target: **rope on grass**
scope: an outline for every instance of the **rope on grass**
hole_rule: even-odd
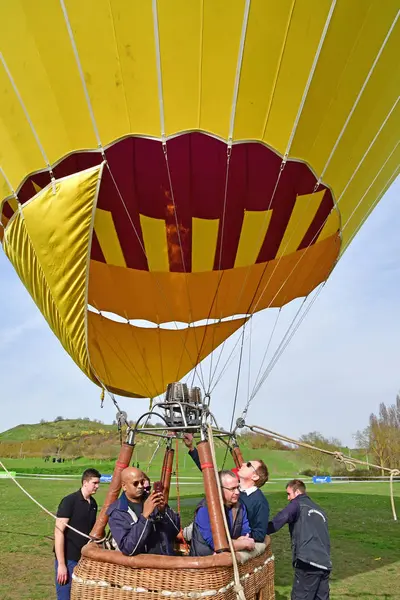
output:
[[[7,474],[10,479],[20,488],[22,492],[40,508],[47,514],[56,520],[58,517],[51,512],[47,509],[41,504],[26,490],[23,487],[16,479],[8,470],[0,459],[0,465]],[[73,531],[78,534],[92,542],[101,543],[107,538],[104,537],[99,540],[95,539],[71,526],[68,523],[64,525]],[[57,525],[56,524],[56,528],[63,532]]]
[[[236,556],[231,537],[228,525],[224,506],[220,480],[218,473],[218,468],[215,451],[212,427],[211,424],[208,424],[208,436],[214,469],[216,476],[216,480],[219,500],[224,524],[225,529],[230,550],[232,557],[234,580],[235,584],[234,589],[237,595],[238,600],[246,600],[244,593],[244,589],[241,583],[239,571]]]
[[[397,517],[394,498],[393,482],[393,478],[400,475],[400,470],[377,465],[348,456],[340,451],[332,451],[320,448],[308,443],[299,441],[284,435],[256,425],[246,425],[248,429],[254,432],[263,435],[308,449],[332,456],[336,460],[344,464],[346,468],[349,472],[353,472],[356,468],[357,464],[366,466],[383,471],[388,472],[390,477],[390,492],[391,506],[394,520],[397,521]]]

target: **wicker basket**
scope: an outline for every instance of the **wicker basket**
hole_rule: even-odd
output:
[[[116,551],[105,550],[93,544],[89,544],[83,548],[82,557],[73,574],[71,600],[164,600],[168,597],[186,599],[214,598],[212,600],[236,600],[233,574],[232,559],[230,553],[203,557],[180,557],[149,555],[141,555],[133,557],[127,557]],[[274,600],[274,558],[269,543],[260,555],[244,561],[242,552],[237,554],[240,575],[246,600]]]

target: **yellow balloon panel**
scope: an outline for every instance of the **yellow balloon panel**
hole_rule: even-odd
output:
[[[387,10],[382,11],[382,4],[378,2],[357,2],[353,3],[342,2],[337,4],[327,33],[291,148],[291,155],[302,159],[311,164],[316,174],[320,176],[345,126],[345,144],[341,144],[334,152],[335,168],[329,167],[330,175],[334,177],[334,182],[327,178],[328,173],[324,178],[333,188],[336,195],[340,193],[340,180],[342,169],[346,171],[349,157],[348,150],[352,151],[355,144],[359,144],[358,154],[352,154],[353,159],[361,158],[369,143],[376,133],[395,100],[393,95],[394,87],[398,86],[399,63],[396,52],[390,41],[392,34],[396,38],[397,32],[393,31],[390,37],[388,46],[382,58],[391,65],[392,75],[384,80],[373,73],[363,93],[362,88],[375,61],[398,11],[398,2],[387,2]],[[380,121],[369,120],[376,111],[381,113]],[[376,72],[382,71],[380,58],[375,68]],[[346,121],[351,115],[354,108],[354,116],[347,126]]]
[[[229,5],[229,11],[225,0],[206,0],[204,4],[202,31],[201,79],[200,102],[200,130],[211,131],[224,139],[228,138],[238,54],[243,21],[245,4],[244,0],[230,0]]]
[[[75,149],[96,147],[96,141],[80,77],[60,3],[41,0],[34,2],[27,0],[18,0],[9,3],[1,18],[2,28],[0,40],[0,47],[27,113],[51,164],[67,153]],[[45,167],[44,159],[35,159],[38,148],[25,116],[21,110],[18,111],[18,121],[14,124],[14,111],[7,110],[7,124],[11,131],[21,130],[18,140],[19,151],[27,154],[31,160],[26,164],[26,172],[19,175],[20,180],[27,173]],[[16,103],[19,99],[13,93]]]
[[[305,2],[296,2],[290,16],[290,20],[279,66],[279,72],[273,94],[273,98],[266,123],[263,140],[283,155],[286,151],[302,98],[317,50],[321,35],[328,16],[331,4],[330,0],[309,0]]]
[[[64,0],[16,0],[0,3],[0,188],[1,222],[0,237],[19,275],[66,348],[90,378],[94,378],[84,355],[83,325],[86,297],[93,306],[132,319],[142,318],[157,323],[223,318],[283,304],[308,293],[328,277],[337,259],[398,172],[400,128],[400,8],[398,0],[251,0]],[[113,389],[144,396],[158,392],[168,381],[182,374],[163,341],[173,334],[144,329],[141,351],[149,360],[158,384],[153,385],[138,354],[130,358],[141,365],[136,379],[123,363],[132,329],[91,315],[94,365]],[[85,201],[88,168],[99,168],[104,158],[108,163],[99,183],[98,210],[93,221]],[[72,281],[79,281],[79,302],[73,308],[65,299]],[[77,244],[80,260],[70,260],[66,272],[64,248]],[[56,179],[56,196],[49,192],[50,167]],[[122,347],[106,338],[106,328],[112,337],[121,331]],[[25,224],[20,220],[14,190],[26,215]],[[195,347],[197,334],[187,331],[188,343]],[[219,340],[233,332],[221,324]],[[106,374],[107,361],[119,375]],[[66,331],[75,331],[75,347]],[[111,343],[116,359],[106,354]],[[94,338],[106,339],[96,347]]]
[[[307,248],[271,261],[267,264],[262,263],[223,271],[215,271],[184,273],[170,273],[152,272],[123,268],[92,260],[90,267],[89,304],[100,310],[115,313],[130,319],[143,319],[154,322],[163,323],[176,320],[187,323],[204,319],[208,317],[217,319],[236,314],[244,314],[272,306],[282,306],[297,296],[303,296],[327,278],[339,253],[340,241],[337,234]],[[336,232],[339,226],[339,218],[335,211]]]
[[[25,115],[5,70],[0,66],[0,165],[13,189],[17,189],[23,178],[32,170],[45,168],[45,162]],[[9,187],[5,192],[5,196],[11,195]]]
[[[157,83],[156,52],[154,33],[154,22],[152,10],[152,3],[139,0],[111,0],[110,7],[112,17],[121,75],[121,80],[117,90],[123,90],[129,121],[129,128],[125,133],[131,133],[160,137],[161,131],[158,88]],[[104,122],[104,127],[111,127],[114,114],[110,113],[107,97],[103,96],[102,116],[109,122]],[[76,24],[82,27],[82,41],[84,37],[84,23],[80,23],[79,10],[77,8]],[[101,62],[101,40],[99,40],[99,47],[100,53],[98,58]],[[114,131],[113,138],[117,137]]]
[[[201,108],[200,99],[202,59],[203,0],[175,0],[173,11],[169,0],[159,0],[157,4],[158,8],[158,23],[162,80],[163,103],[165,115],[165,132],[167,136],[180,131],[198,129],[200,125],[200,114]]]
[[[88,313],[88,345],[91,365],[101,381],[110,389],[124,395],[130,395],[128,390],[133,391],[135,396],[154,397],[164,392],[169,382],[179,380],[198,363],[245,323],[245,319],[237,319],[210,325],[177,330],[170,330],[158,328],[143,328],[116,322],[93,313]]]
[[[330,181],[336,195],[340,194],[357,166],[363,158],[366,152],[398,101],[400,89],[400,60],[393,61],[396,52],[400,47],[400,19],[396,25],[377,65],[342,136],[330,163],[325,172],[324,180]],[[388,129],[379,133],[380,138],[390,137],[392,132]],[[387,147],[390,152],[393,146],[389,143]],[[380,93],[385,88],[385,94]]]
[[[241,71],[235,119],[234,139],[263,139],[264,132],[269,116],[270,109],[274,98],[275,87],[279,76],[281,60],[284,50],[294,4],[294,0],[282,0],[278,3],[274,0],[256,0],[251,3]]]
[[[345,196],[341,202],[342,224],[343,231],[342,234],[342,247],[341,252],[343,253],[347,246],[355,235],[367,216],[368,216],[399,172],[400,156],[400,145],[398,142],[393,153],[381,168],[376,174],[369,185],[365,186],[365,190],[356,204],[353,202],[346,202]]]
[[[90,249],[91,227],[97,196],[102,167],[98,167],[58,181],[54,188],[50,185],[39,193],[19,211],[14,214],[7,227],[3,244],[6,253],[23,283],[46,319],[51,328],[64,347],[87,376],[91,377],[86,344],[86,288],[88,257]],[[75,202],[71,203],[71,198],[75,198]]]
[[[84,77],[102,144],[105,145],[126,134],[129,130],[129,118],[124,87],[124,81],[119,58],[119,49],[116,38],[114,26],[114,16],[112,6],[109,0],[66,0],[66,6],[67,12],[79,56],[84,72]]]
[[[342,227],[345,224],[347,215],[349,211],[349,207],[354,208],[354,199],[357,198],[360,200],[373,179],[377,176],[382,166],[381,161],[381,157],[390,157],[395,152],[399,142],[398,132],[400,129],[400,101],[396,107],[374,143],[366,155],[363,161],[353,171],[351,177],[348,177],[346,185],[342,192],[337,199],[339,208],[343,216]]]

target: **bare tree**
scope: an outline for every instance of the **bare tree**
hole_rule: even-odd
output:
[[[381,468],[381,475],[385,474],[384,468],[400,468],[400,395],[398,393],[395,404],[387,406],[382,402],[379,407],[378,415],[371,413],[369,421],[369,425],[365,430],[357,432],[356,437],[358,447],[362,448],[373,454],[374,460]]]
[[[315,447],[331,451],[341,450],[342,446],[341,441],[335,438],[326,438],[319,432],[314,431],[300,437],[299,441],[315,446]],[[316,472],[320,471],[322,467],[326,467],[329,462],[329,457],[323,453],[316,450],[301,448],[301,451],[310,461]]]

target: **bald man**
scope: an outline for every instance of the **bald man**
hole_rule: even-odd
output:
[[[110,505],[107,511],[111,533],[120,551],[126,555],[134,555],[142,553],[148,553],[166,555],[173,555],[173,542],[180,530],[180,517],[165,504],[163,493],[152,491],[149,496],[145,496],[145,477],[142,471],[134,467],[128,467],[122,471],[121,475],[123,492],[117,501]]]

